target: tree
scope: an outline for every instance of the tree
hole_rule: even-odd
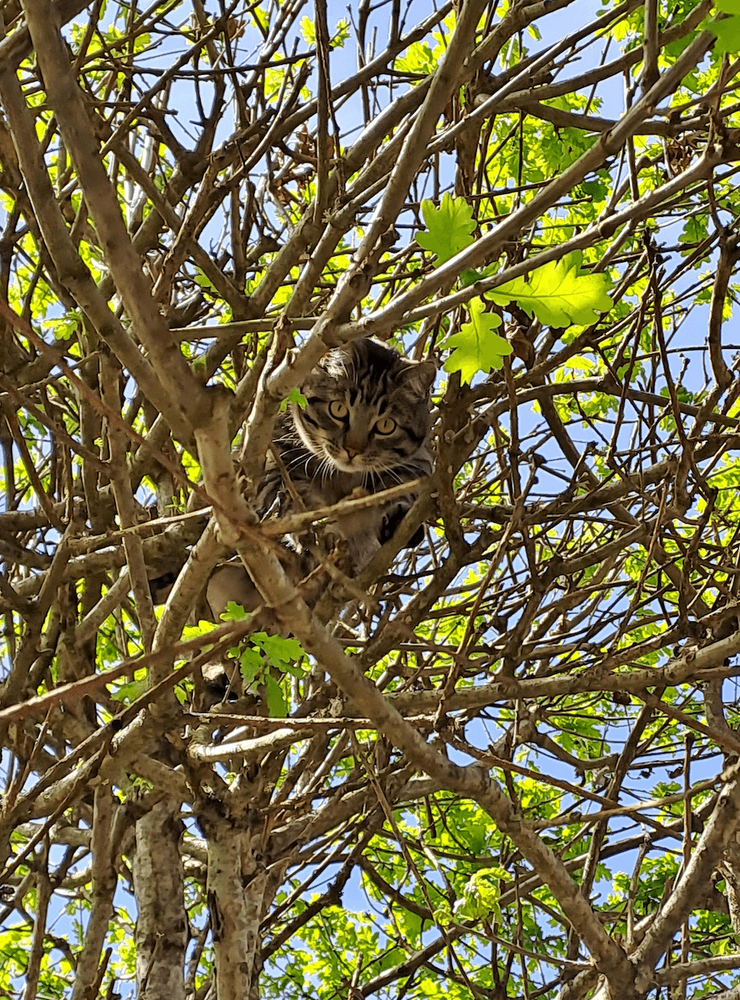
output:
[[[0,518],[3,631],[0,996],[291,998],[426,997],[620,999],[740,996],[740,743],[734,658],[740,651],[740,367],[730,335],[739,247],[737,58],[740,24],[736,1],[608,4],[589,21],[571,1],[360,4],[348,13],[304,2],[81,4],[76,0],[7,0],[0,54],[2,232],[0,262],[0,390],[5,506]],[[438,363],[435,470],[396,532],[355,580],[329,561],[330,583],[310,602],[280,560],[286,530],[326,531],[327,511],[259,523],[252,508],[277,415],[327,349],[368,335]],[[258,583],[262,604],[252,613],[233,601],[224,622],[199,619],[199,596],[218,561],[236,554]],[[203,712],[195,690],[207,664],[238,664],[244,692]],[[374,497],[341,501],[358,511]]]

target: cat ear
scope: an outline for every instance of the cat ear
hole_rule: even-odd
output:
[[[315,367],[326,370],[332,367],[332,363],[335,361],[336,355],[336,349],[332,349],[323,355]]]
[[[434,382],[437,370],[433,361],[423,361],[421,362],[407,362],[405,367],[398,375],[396,380],[399,385],[403,385],[423,396],[427,395]]]
[[[326,353],[318,362],[316,367],[325,371],[334,376],[347,373],[348,363],[354,359],[355,352],[354,343],[349,344],[333,348]]]

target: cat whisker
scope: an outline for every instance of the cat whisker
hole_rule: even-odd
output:
[[[300,451],[297,456],[286,463],[286,468],[289,473],[299,470],[301,468],[307,468],[308,464],[313,456],[305,451]]]
[[[333,470],[334,464],[332,460],[326,455],[321,461],[317,470],[320,477],[323,486]]]

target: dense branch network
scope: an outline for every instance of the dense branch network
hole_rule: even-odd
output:
[[[5,507],[0,514],[0,589],[4,650],[0,705],[5,785],[1,816],[3,994],[114,995],[134,978],[141,997],[427,996],[434,987],[456,997],[691,997],[709,981],[729,1000],[740,968],[740,780],[734,657],[740,652],[739,371],[731,323],[738,249],[736,56],[720,53],[708,3],[623,2],[588,20],[573,1],[361,4],[340,21],[324,2],[110,5],[7,0],[0,51],[0,408]],[[258,523],[254,503],[280,408],[329,349],[369,335],[393,343],[410,358],[435,360],[435,470],[397,530],[356,578],[327,557],[325,588],[312,601],[285,569],[284,535],[308,531],[320,543],[337,515],[371,509],[377,494]],[[504,306],[490,293],[564,259],[609,282],[610,308],[590,322],[555,326],[514,300]],[[259,608],[213,628],[197,625],[202,590],[217,563],[236,554],[259,586]],[[451,367],[447,338],[470,325],[476,300],[495,315],[514,353],[464,381]],[[413,240],[425,223],[421,204],[449,194],[472,209],[472,241],[440,260]],[[198,677],[234,648],[262,658],[262,671],[235,704],[198,705]],[[80,924],[58,930],[59,899],[76,899]],[[285,718],[274,712],[269,687],[280,689]]]

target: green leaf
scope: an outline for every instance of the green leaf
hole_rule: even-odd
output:
[[[685,222],[681,233],[678,238],[679,243],[697,244],[707,237],[708,231],[708,221],[707,216],[703,216],[691,215]]]
[[[248,614],[242,606],[233,601],[229,601],[226,606],[226,611],[222,613],[221,618],[225,621],[241,621],[247,618]]]
[[[140,680],[130,681],[119,685],[112,695],[113,700],[129,704],[139,698],[147,689],[147,682],[145,678]]]
[[[203,289],[208,291],[217,292],[210,280],[201,269],[196,269],[195,278],[195,282]]]
[[[307,400],[297,387],[294,387],[286,398],[281,401],[280,408],[280,413],[285,412],[289,404],[296,404],[302,409],[307,408]]]
[[[467,269],[460,275],[460,283],[463,288],[469,287],[481,278],[483,275],[474,269]]]
[[[214,630],[217,626],[212,622],[201,619],[197,625],[186,625],[183,629],[183,638],[189,640],[203,636]]]
[[[240,663],[240,672],[244,681],[246,686],[249,687],[257,680],[263,676],[265,672],[265,665],[259,650],[248,647],[242,649],[236,648],[229,651],[231,655],[237,655]]]
[[[434,72],[437,65],[431,46],[423,42],[417,42],[410,45],[405,55],[397,59],[394,67],[396,71],[424,75]]]
[[[494,313],[483,313],[484,305],[481,299],[473,299],[469,304],[470,322],[462,326],[459,332],[448,338],[443,344],[444,348],[455,348],[443,366],[447,372],[460,371],[463,382],[469,382],[478,371],[487,372],[493,368],[500,369],[503,364],[502,358],[512,353],[512,346],[505,340],[493,331],[501,324],[500,317]]]
[[[579,274],[579,256],[569,255],[558,261],[549,262],[531,273],[527,280],[519,277],[486,294],[494,303],[504,306],[513,300],[531,316],[535,315],[542,324],[554,327],[566,327],[572,325],[587,325],[596,321],[601,313],[606,312],[612,307],[612,301],[606,291],[608,280],[603,274]]]
[[[270,717],[286,717],[288,709],[288,703],[283,693],[281,685],[268,673],[265,679],[265,686],[268,709]]]
[[[287,670],[291,665],[291,661],[303,656],[304,652],[300,644],[297,640],[268,634],[263,632],[253,633],[252,641],[264,651],[273,666],[282,671]]]
[[[724,13],[734,15],[740,14],[740,0],[715,0],[714,5],[718,10]]]
[[[464,887],[462,896],[455,909],[456,915],[466,918],[486,918],[493,915],[500,920],[500,880],[506,876],[506,872],[502,868],[495,867],[473,873]]]
[[[740,51],[740,17],[730,17],[720,21],[714,21],[706,24],[706,28],[711,32],[717,36],[717,42],[714,47],[714,52],[718,54],[727,53],[735,53]]]
[[[464,198],[454,198],[447,192],[443,197],[440,207],[436,208],[430,200],[422,201],[421,210],[428,231],[416,233],[416,240],[421,247],[434,253],[437,257],[436,264],[444,263],[474,242],[472,233],[476,226],[471,207]]]
[[[442,901],[436,908],[433,913],[434,920],[439,927],[448,927],[452,922],[452,915],[450,906],[448,902]]]
[[[481,271],[474,269],[467,269],[463,271],[460,277],[460,283],[463,288],[468,287],[477,281],[493,275],[496,271],[496,265],[490,265]]]
[[[299,26],[300,32],[307,45],[314,46],[316,42],[315,33],[315,26],[313,20],[307,16],[304,16],[301,20]]]
[[[350,30],[349,19],[343,18],[336,23],[335,29],[335,33],[330,40],[330,49],[342,48],[345,42],[349,38]]]

